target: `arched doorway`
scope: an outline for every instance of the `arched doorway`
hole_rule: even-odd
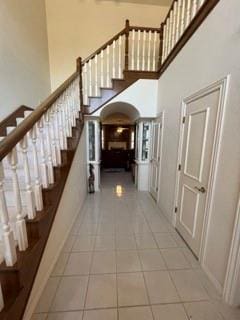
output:
[[[101,137],[100,145],[101,147],[101,180],[105,183],[116,183],[116,179],[120,182],[126,185],[133,185],[135,171],[134,167],[135,153],[135,122],[140,116],[138,110],[130,104],[122,102],[116,102],[108,105],[101,111],[100,115]]]

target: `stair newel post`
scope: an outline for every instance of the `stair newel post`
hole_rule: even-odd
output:
[[[122,78],[122,36],[120,36],[118,40],[118,77],[121,78]]]
[[[53,183],[53,173],[51,176],[52,179],[50,179],[50,173],[48,169],[47,163],[45,155],[45,141],[43,123],[43,119],[41,118],[38,122],[37,124],[39,132],[40,150],[41,159],[40,162],[40,168],[41,172],[42,184],[43,188],[48,188],[49,184],[50,183],[48,182]]]
[[[78,107],[79,107],[79,110],[81,114],[81,118],[82,118],[83,112],[83,108],[84,104],[83,99],[83,68],[82,59],[80,56],[77,60],[77,69],[79,76],[79,99],[80,103]]]
[[[14,195],[14,200],[16,208],[16,219],[17,217],[16,226],[17,241],[18,243],[19,251],[23,251],[27,249],[28,245],[28,240],[27,236],[26,223],[24,218],[22,214],[22,204],[21,199],[19,182],[17,172],[17,155],[15,147],[7,156],[7,159],[11,168],[12,174],[13,191]]]
[[[22,154],[23,159],[24,173],[25,181],[26,193],[27,210],[27,214],[29,219],[34,219],[36,216],[35,204],[33,192],[32,188],[30,172],[29,166],[28,153],[27,155],[28,149],[28,142],[26,134],[23,139],[19,143]]]
[[[125,25],[125,71],[128,71],[129,69],[129,41],[130,25],[129,21],[127,18]]]
[[[7,207],[3,184],[4,177],[3,166],[2,162],[0,162],[0,220],[2,225],[3,231],[2,238],[4,250],[4,256],[5,262],[7,266],[12,266],[16,263],[17,259],[15,243],[13,232],[10,228],[9,219],[9,215]]]
[[[43,209],[43,203],[42,190],[42,186],[40,180],[40,175],[39,164],[37,148],[37,133],[36,126],[33,126],[32,130],[30,132],[30,136],[32,144],[33,156],[33,165],[35,182],[34,189],[35,200],[36,208],[38,211],[42,211]]]
[[[164,30],[164,23],[162,23],[160,27],[159,38],[160,39],[159,46],[159,57],[158,64],[158,68],[159,70],[163,61],[163,42],[164,38],[163,34]]]

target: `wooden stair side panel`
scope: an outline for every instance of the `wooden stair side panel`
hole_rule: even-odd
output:
[[[0,279],[3,284],[4,300],[5,306],[0,315],[0,319],[5,320],[18,320],[22,319],[40,263],[46,245],[49,237],[54,220],[62,195],[64,188],[81,135],[83,127],[83,123],[77,120],[77,125],[73,129],[73,137],[68,139],[68,149],[65,151],[61,151],[64,160],[62,166],[54,168],[55,183],[47,189],[43,190],[44,205],[44,209],[42,212],[38,212],[37,217],[33,220],[26,220],[29,242],[29,248],[23,252],[17,252],[18,256],[17,263],[12,267],[6,267],[5,263],[0,264]]]
[[[114,98],[138,80],[141,79],[158,79],[158,73],[156,72],[138,71],[124,71],[124,78],[122,79],[112,79],[112,88],[100,88],[101,96],[97,97],[89,97],[89,105],[84,107],[85,114],[91,115],[107,103],[108,103]]]
[[[24,111],[32,111],[33,109],[29,107],[22,105],[3,120],[0,123],[0,136],[6,136],[7,134],[6,130],[8,126],[9,127],[14,126],[14,127],[17,125],[16,120],[18,118],[24,118]]]

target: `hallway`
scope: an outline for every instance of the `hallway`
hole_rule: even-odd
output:
[[[129,177],[124,180],[125,173],[104,174],[102,191],[88,196],[83,209],[76,220],[72,231],[67,241],[39,302],[32,320],[154,320],[235,320],[240,318],[239,310],[229,308],[223,305],[218,295],[201,270],[198,263],[176,232],[160,213],[158,208],[147,192],[137,192]]]

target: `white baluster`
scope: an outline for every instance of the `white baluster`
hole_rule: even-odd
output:
[[[9,216],[7,207],[6,202],[5,194],[3,188],[4,173],[3,172],[3,165],[1,161],[0,163],[0,219],[2,227],[3,232],[2,235],[3,248],[4,252],[3,252],[6,265],[8,266],[12,266],[16,263],[17,259],[15,243],[13,232],[10,228],[9,221]]]
[[[37,211],[41,211],[44,209],[43,208],[42,187],[40,181],[39,165],[37,147],[37,133],[36,126],[34,126],[30,132],[30,136],[32,144],[33,158],[33,168],[35,181],[34,186],[35,203]]]
[[[111,87],[110,76],[110,48],[108,44],[107,49],[107,87]]]
[[[26,190],[25,195],[26,193],[27,210],[27,214],[29,219],[33,219],[36,217],[36,213],[35,206],[34,197],[31,182],[31,178],[30,174],[28,157],[27,153],[28,149],[28,143],[27,136],[23,136],[25,137],[20,141],[20,148],[22,152],[23,165],[24,169],[25,184]]]
[[[57,161],[57,165],[60,166],[62,162],[61,155],[61,149],[60,142],[59,129],[57,119],[56,105],[53,105],[50,110],[50,120],[52,136],[52,141],[53,139],[55,143],[56,157]]]
[[[132,42],[131,53],[131,69],[134,70],[135,68],[135,31],[133,28],[132,33],[132,39],[131,44]]]
[[[49,184],[49,182],[51,183],[55,182],[53,180],[53,169],[51,165],[51,171],[48,172],[47,161],[46,162],[45,151],[45,141],[43,125],[43,121],[41,118],[37,124],[39,132],[40,151],[41,161],[40,159],[40,164],[41,176],[42,184],[43,188],[48,188]]]
[[[198,8],[198,0],[193,0],[192,7],[191,18],[192,20],[195,16],[197,12]]]
[[[89,96],[91,97],[93,95],[92,90],[92,60],[90,59],[88,63],[88,68],[89,66],[88,70],[89,86]]]
[[[177,14],[177,1],[174,2],[173,11],[173,20],[172,35],[172,42],[171,47],[174,48],[176,41],[176,30]]]
[[[15,147],[7,156],[8,161],[10,166],[11,166],[12,176],[13,189],[15,206],[16,206],[16,212],[17,216],[16,225],[16,230],[18,246],[20,251],[23,251],[27,249],[28,245],[27,233],[25,220],[22,214],[22,207],[20,191],[19,183],[17,173],[17,155]]]
[[[120,36],[118,42],[118,76],[121,80],[122,76],[122,36]]]
[[[83,84],[84,94],[83,92],[84,98],[84,104],[87,105],[88,105],[88,70],[87,63],[85,63],[83,67]]]
[[[191,20],[191,6],[192,0],[188,0],[187,2],[187,6],[186,19],[186,27],[190,24]]]
[[[176,28],[176,43],[179,39],[180,37],[180,32],[181,16],[182,4],[182,0],[178,0],[177,5],[177,13]]]
[[[115,58],[116,54],[115,56],[116,48],[116,42],[114,39],[112,49],[112,77],[115,78],[116,78],[116,60]]]
[[[96,53],[95,58],[95,96],[98,96],[98,56]]]
[[[2,290],[1,283],[0,284],[0,310],[1,312],[4,307],[4,302]]]
[[[104,87],[104,52],[102,49],[100,56],[101,61],[100,66],[100,71],[101,77],[100,75],[101,81],[101,87]]]
[[[186,1],[188,0],[182,0],[182,4],[181,19],[180,34],[181,37],[185,29],[186,23],[185,25],[186,19]]]
[[[54,183],[54,175],[53,166],[52,149],[50,137],[50,133],[48,119],[47,115],[45,113],[44,118],[44,125],[43,129],[45,134],[43,135],[42,135],[45,142],[46,142],[47,156],[48,178],[49,183],[52,184]]]
[[[162,59],[161,63],[163,63],[166,57],[166,36],[167,28],[166,23],[163,28],[163,48]]]
[[[146,51],[145,53],[146,49],[146,32],[144,29],[143,34],[143,39],[142,54],[142,69],[144,72],[145,68],[145,55]]]
[[[137,70],[140,70],[140,50],[141,36],[141,32],[142,31],[138,30],[138,35],[137,50]]]
[[[166,34],[165,47],[166,47],[165,54],[166,59],[169,53],[169,43],[170,27],[170,20],[168,17],[166,24]]]
[[[156,30],[154,33],[153,48],[153,57],[152,66],[152,70],[155,71],[156,69],[156,46],[158,34]]]
[[[173,11],[170,12],[169,23],[169,53],[171,52],[172,48],[172,43],[173,27]]]
[[[151,45],[152,37],[152,33],[150,30],[148,33],[148,47],[147,62],[147,71],[151,71]]]
[[[67,135],[67,136],[71,138],[72,136],[72,127],[71,118],[70,101],[68,91],[66,91],[65,94],[65,100],[66,98],[65,102],[66,118]]]

